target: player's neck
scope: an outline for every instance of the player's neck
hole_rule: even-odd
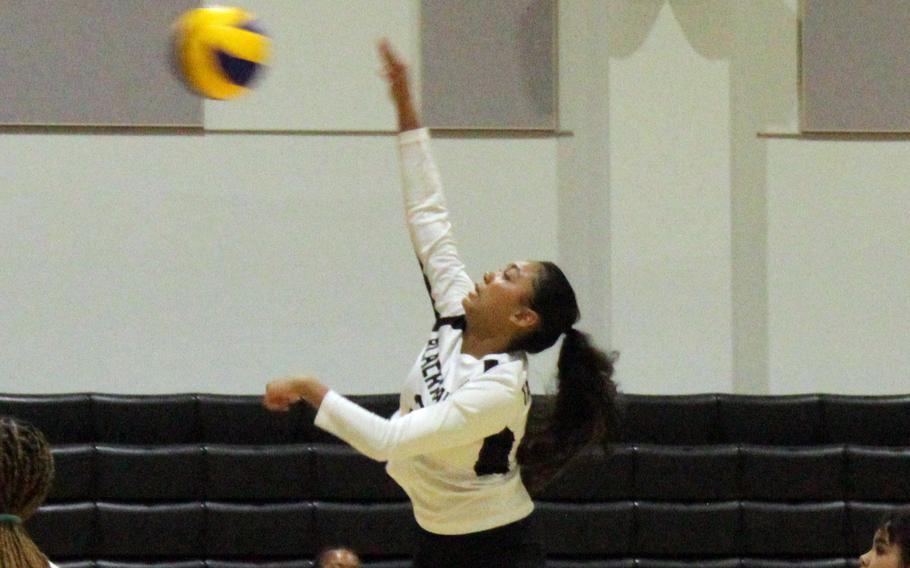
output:
[[[463,335],[461,352],[472,356],[478,359],[490,354],[507,352],[511,341],[510,337],[499,335],[487,335],[475,332],[468,328]]]

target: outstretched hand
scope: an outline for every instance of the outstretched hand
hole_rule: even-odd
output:
[[[390,87],[390,94],[397,105],[410,99],[410,89],[408,71],[408,66],[400,56],[396,53],[387,39],[384,38],[378,42],[378,49],[383,65],[382,73],[388,82]]]
[[[275,380],[267,384],[263,404],[268,410],[276,412],[287,412],[292,405],[302,400],[318,409],[329,390],[327,387],[314,378],[310,377]]]
[[[394,102],[398,113],[399,127],[402,131],[419,128],[420,124],[411,96],[408,66],[405,62],[394,50],[388,40],[384,38],[378,42],[378,49],[383,65],[382,73],[389,84],[391,98]]]
[[[274,380],[267,384],[263,402],[265,407],[269,410],[276,412],[285,412],[289,410],[291,405],[297,402],[301,399],[299,380],[293,379]]]

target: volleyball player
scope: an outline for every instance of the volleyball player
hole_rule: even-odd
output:
[[[603,442],[613,429],[616,388],[612,380],[612,358],[590,345],[587,335],[573,328],[580,315],[573,290],[561,270],[551,262],[516,261],[486,275],[476,285],[468,276],[455,247],[439,176],[430,152],[428,131],[422,128],[411,96],[407,67],[385,40],[378,45],[399,122],[399,145],[407,226],[430,293],[437,320],[401,391],[399,411],[389,420],[371,413],[311,377],[273,381],[266,387],[265,406],[280,412],[301,399],[318,409],[315,425],[336,435],[370,458],[388,462],[386,470],[408,493],[419,528],[415,567],[544,567],[545,557],[528,521],[534,505],[527,488],[541,489],[580,449],[593,442]],[[563,338],[559,358],[555,404],[547,422],[526,435],[526,424],[531,401],[527,372],[527,353],[538,353]]]

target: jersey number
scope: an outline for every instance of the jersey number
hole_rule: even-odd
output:
[[[515,440],[514,434],[507,428],[499,433],[485,438],[476,463],[474,467],[475,473],[479,476],[494,474],[508,473],[509,469],[509,455]]]

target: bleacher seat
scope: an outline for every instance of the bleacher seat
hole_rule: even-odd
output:
[[[795,447],[752,446],[741,446],[741,479],[740,486],[742,498],[746,500],[790,502],[818,502],[841,501],[845,499],[844,482],[844,448],[840,446]]]
[[[635,531],[634,522],[634,504],[630,501],[607,503],[541,503],[536,511],[539,532],[545,549],[553,556],[608,556],[621,557],[629,555]]]
[[[784,446],[810,446],[818,443],[821,438],[822,426],[822,412],[821,397],[816,395],[762,396],[730,395],[718,395],[718,405],[721,439],[727,443]]]
[[[877,501],[910,503],[910,448],[892,448],[848,447],[845,452],[846,460],[846,486],[849,499],[857,501]]]
[[[314,464],[312,468],[314,481],[315,498],[323,501],[362,502],[368,503],[399,502],[407,502],[407,497],[403,490],[385,472],[385,464],[369,459],[346,445],[326,445],[314,450]]]
[[[643,502],[636,506],[636,527],[632,553],[637,558],[661,558],[674,559],[725,557],[735,557],[739,555],[739,536],[741,532],[739,502],[703,503],[665,503]]]
[[[252,504],[210,502],[205,506],[205,536],[197,542],[204,543],[207,558],[291,558],[312,557],[319,549],[319,534],[315,520],[315,504],[308,502]]]
[[[698,445],[721,443],[719,428],[718,399],[716,394],[701,395],[662,396],[654,395],[625,395],[622,399],[623,418],[622,435],[623,441],[667,445]]]
[[[43,552],[51,558],[95,558],[94,540],[96,533],[96,505],[90,502],[63,504],[46,504],[41,507],[38,513],[28,520],[25,527]]]
[[[92,399],[92,411],[95,427],[93,441],[99,443],[149,445],[184,444],[195,442],[200,438],[196,397],[192,395],[166,395],[120,396],[94,395]]]
[[[0,415],[14,416],[39,426],[51,444],[70,444],[91,443],[96,441],[94,426],[92,418],[92,396],[88,394],[63,394],[59,395],[0,395]]]
[[[902,447],[910,444],[910,406],[910,395],[902,396],[860,396],[826,395],[821,399],[824,418],[824,431],[827,442],[874,446],[895,446]]]
[[[320,549],[342,543],[365,556],[392,556],[407,557],[413,554],[417,526],[408,503],[377,503],[363,504],[341,503],[317,503],[315,507],[315,519]]]
[[[94,490],[95,482],[95,465],[96,453],[94,445],[84,444],[75,444],[71,445],[61,445],[52,447],[52,452],[55,464],[55,475],[53,485],[47,501],[54,503],[62,503],[78,501],[89,501],[95,498]]]
[[[813,560],[777,560],[755,559],[747,558],[742,560],[741,568],[847,568],[848,564],[848,560],[840,558]]]
[[[568,502],[603,502],[629,500],[634,495],[635,468],[637,447],[629,445],[618,445],[608,452],[599,447],[592,447],[582,451],[544,490],[539,499],[545,501]]]
[[[26,525],[40,547],[62,568],[311,568],[316,554],[327,546],[348,545],[359,551],[370,568],[408,567],[416,526],[405,493],[384,473],[384,468],[312,425],[313,411],[298,404],[288,413],[273,414],[264,409],[258,396],[192,394],[143,396],[74,394],[70,395],[0,395],[0,412],[29,420],[45,431],[52,445],[58,472],[48,501]],[[813,395],[747,397],[739,395],[706,394],[678,396],[628,395],[621,397],[626,418],[621,440],[608,451],[592,446],[575,458],[537,499],[535,523],[550,557],[549,566],[559,568],[854,568],[857,556],[869,548],[873,531],[883,513],[910,500],[910,398]],[[398,405],[398,395],[365,395],[352,398],[377,414],[390,416]],[[549,398],[535,396],[535,412]]]
[[[205,479],[201,482],[205,488],[207,499],[215,501],[243,501],[262,502],[305,501],[314,500],[319,495],[316,481],[315,456],[312,446],[299,444],[282,445],[237,446],[231,445],[207,445],[200,448],[200,456],[204,458]]]
[[[188,445],[170,445],[158,447],[136,446],[113,446],[105,444],[96,447],[95,496],[98,501],[152,503],[160,502],[201,501],[204,497],[204,457],[198,446]]]
[[[745,555],[757,557],[843,556],[848,553],[845,546],[846,512],[844,502],[797,504],[747,502],[743,504],[743,547]]]
[[[635,497],[642,500],[686,502],[730,501],[738,498],[737,484],[739,452],[737,446],[664,446],[642,445],[637,452],[637,465],[635,479]]]

